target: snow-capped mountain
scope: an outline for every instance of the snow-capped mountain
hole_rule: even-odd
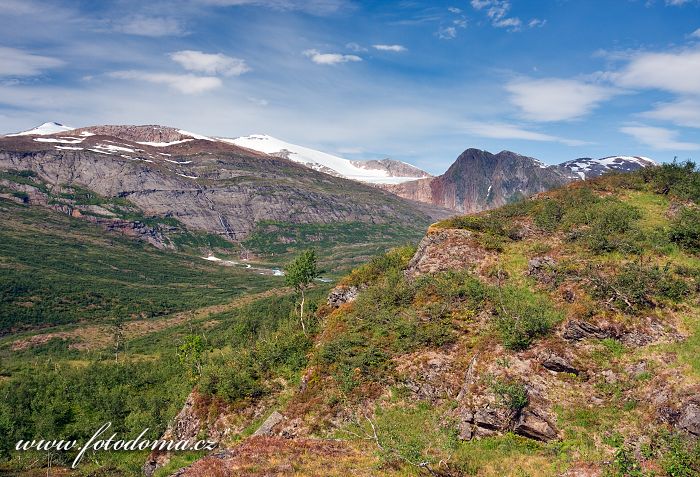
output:
[[[289,143],[267,135],[252,135],[233,139],[223,138],[218,139],[238,146],[279,157],[283,157],[321,172],[362,182],[380,184],[396,184],[430,176],[427,172],[421,170],[409,164],[389,159],[378,161],[353,161],[309,148]]]
[[[73,130],[74,128],[55,122],[46,122],[34,128],[29,130],[7,135],[8,136],[40,135],[49,135]]]
[[[620,172],[630,172],[645,167],[657,165],[655,161],[649,158],[640,156],[611,156],[599,159],[585,158],[580,158],[568,161],[561,164],[558,166],[567,169],[584,180],[597,177],[609,171]]]

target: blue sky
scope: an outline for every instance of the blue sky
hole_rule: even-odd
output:
[[[151,0],[78,1],[0,0],[0,132],[14,132],[51,120],[75,126],[102,124],[166,124],[201,133],[232,137],[259,132],[354,159],[390,157],[411,162],[434,173],[442,173],[466,147],[477,147],[495,152],[508,149],[553,163],[584,156],[599,157],[615,154],[645,155],[662,161],[700,157],[700,0],[485,0],[365,2],[349,0]]]

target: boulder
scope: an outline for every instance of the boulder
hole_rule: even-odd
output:
[[[533,439],[540,441],[549,441],[558,438],[558,432],[550,422],[533,411],[527,410],[523,410],[520,414],[513,429],[514,433]]]
[[[554,269],[556,262],[552,257],[546,256],[541,257],[536,257],[528,261],[528,270],[527,274],[540,282],[546,283],[550,283],[554,280],[556,273]]]
[[[263,423],[254,433],[253,436],[267,436],[272,435],[274,427],[285,419],[283,415],[277,411],[274,411]]]
[[[337,308],[342,305],[354,301],[357,297],[359,293],[358,287],[354,286],[347,286],[339,285],[332,289],[329,294],[327,301],[327,304],[333,308]]]
[[[700,404],[696,402],[690,402],[683,405],[680,410],[680,414],[677,422],[676,427],[688,433],[697,438],[700,438]]]
[[[550,352],[545,354],[541,357],[541,363],[543,367],[551,371],[559,373],[564,372],[578,375],[580,371],[572,365],[568,359],[554,353]]]

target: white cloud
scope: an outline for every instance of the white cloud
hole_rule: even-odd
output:
[[[199,51],[189,50],[173,52],[169,55],[171,59],[190,71],[198,72],[213,75],[220,74],[226,76],[238,76],[251,70],[243,59],[236,58],[220,54],[210,54]]]
[[[350,42],[345,45],[347,49],[348,49],[354,52],[365,52],[369,50],[355,42]]]
[[[664,128],[639,125],[641,126],[626,126],[621,128],[620,131],[633,137],[640,142],[655,149],[677,151],[685,151],[700,150],[700,144],[688,142],[678,141],[678,132]]]
[[[665,0],[666,5],[675,6],[681,6],[687,3],[689,3],[693,0]]]
[[[464,126],[468,131],[476,135],[483,137],[499,139],[513,139],[546,142],[556,142],[565,144],[571,146],[579,146],[587,144],[587,142],[578,140],[563,138],[534,131],[527,130],[515,125],[503,123],[468,123]]]
[[[118,71],[107,74],[113,78],[144,81],[156,84],[164,84],[184,94],[194,94],[203,92],[218,88],[222,85],[222,81],[217,77],[198,76],[187,74],[182,75],[161,73],[153,73],[138,71]]]
[[[511,3],[507,0],[471,0],[471,6],[478,11],[484,11],[491,22],[491,25],[497,28],[507,28],[510,32],[520,31],[524,23],[519,17],[511,17],[507,15],[511,8]],[[529,28],[543,27],[547,22],[543,19],[533,18],[525,24]]]
[[[152,17],[139,15],[128,18],[121,22],[116,23],[113,28],[116,31],[128,34],[152,37],[176,36],[183,35],[185,32],[179,21],[173,18],[161,17]]]
[[[303,54],[311,59],[314,63],[322,65],[332,65],[349,62],[358,62],[363,59],[356,55],[348,55],[336,53],[322,53],[315,49],[304,50]]]
[[[448,7],[448,11],[455,14],[459,14],[463,12],[462,11],[460,8],[454,7]]]
[[[700,40],[700,28],[699,28],[692,33],[690,35],[691,38],[699,38]]]
[[[631,87],[659,89],[682,94],[700,94],[700,49],[690,49],[677,52],[667,53],[641,53],[632,58],[629,64],[621,71],[610,75],[611,79],[622,86]]]
[[[522,26],[522,21],[516,17],[512,17],[510,18],[505,18],[493,21],[493,26],[500,28],[510,28],[514,30],[518,29]]]
[[[517,17],[507,17],[507,14],[511,7],[510,1],[504,0],[472,0],[471,3],[472,7],[477,10],[484,10],[494,27],[501,28],[509,28],[512,30],[518,30],[523,22]]]
[[[513,81],[506,86],[506,90],[511,94],[511,102],[521,109],[523,117],[531,120],[544,122],[576,119],[589,113],[601,102],[608,99],[618,92],[614,89],[575,80],[554,78],[536,79],[523,78]]]
[[[685,98],[672,102],[656,104],[653,110],[641,114],[646,117],[660,120],[669,121],[681,126],[700,128],[700,99],[694,98]]]
[[[451,26],[447,27],[440,27],[436,33],[437,34],[438,38],[447,40],[454,39],[457,35],[457,30],[454,26]]]
[[[401,45],[396,44],[392,45],[380,44],[379,44],[372,45],[373,48],[380,51],[399,52],[403,52],[407,51],[407,48]]]
[[[4,47],[0,47],[0,77],[7,76],[33,76],[41,74],[44,70],[61,66],[65,63],[59,59],[32,54],[19,49]]]

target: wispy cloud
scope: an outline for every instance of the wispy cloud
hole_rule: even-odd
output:
[[[179,74],[155,73],[130,70],[132,71],[119,71],[108,73],[109,77],[121,79],[143,81],[156,84],[164,84],[184,94],[194,94],[201,93],[218,88],[222,85],[221,79],[217,77],[207,76],[198,76],[190,74]]]
[[[19,49],[4,47],[0,47],[0,77],[17,76],[33,76],[41,74],[45,70],[59,67],[65,64],[62,60],[50,57],[33,54]]]
[[[643,113],[642,116],[654,119],[668,121],[681,126],[696,128],[700,128],[700,98],[685,98],[670,102],[657,104],[653,110]]]
[[[626,126],[621,128],[620,131],[633,137],[641,143],[658,150],[681,151],[689,151],[700,150],[700,144],[680,141],[678,140],[679,132],[665,128],[642,125],[638,126]]]
[[[619,72],[610,74],[611,79],[622,86],[628,87],[661,89],[675,93],[700,95],[700,47],[673,52],[656,53],[652,52],[642,53],[632,58],[628,65]]]
[[[117,22],[113,24],[113,30],[119,32],[134,35],[153,37],[178,36],[185,34],[185,30],[180,21],[174,18],[137,15],[129,17],[122,21]]]
[[[199,3],[209,5],[226,7],[231,6],[257,6],[280,10],[293,11],[295,10],[316,15],[328,15],[351,5],[347,0],[195,0]]]
[[[407,48],[401,45],[397,44],[388,45],[386,44],[376,44],[371,46],[373,47],[373,48],[380,51],[397,52],[403,52],[407,51]]]
[[[448,11],[452,14],[448,20],[443,19],[435,34],[439,38],[445,40],[450,40],[457,37],[459,29],[463,29],[467,27],[467,18],[462,13],[461,9],[454,7],[449,7]]]
[[[355,52],[364,52],[368,51],[368,49],[355,42],[350,42],[345,45],[348,50]]]
[[[591,112],[599,103],[614,96],[618,91],[612,88],[570,79],[549,78],[539,79],[521,78],[507,84],[506,89],[510,94],[512,103],[520,109],[523,117],[531,120],[545,122],[577,119]]]
[[[318,50],[314,49],[308,49],[302,53],[309,58],[315,63],[321,65],[334,65],[342,63],[362,61],[362,58],[356,55],[349,55],[337,53],[322,53]]]
[[[509,16],[509,12],[511,8],[511,3],[507,0],[471,0],[471,5],[475,10],[484,12],[490,21],[492,26],[498,28],[505,28],[513,32],[521,30],[525,26],[532,28],[542,27],[546,24],[546,20],[542,19],[534,18],[526,22],[516,16]]]
[[[444,26],[437,29],[436,35],[441,39],[448,40],[456,38],[457,34],[457,29],[453,26]]]
[[[492,123],[473,122],[465,124],[465,129],[471,133],[482,137],[500,139],[511,139],[535,141],[548,142],[556,142],[571,146],[580,146],[588,144],[587,142],[578,140],[559,137],[535,131],[528,130],[516,125],[504,123]]]
[[[178,63],[187,70],[202,73],[213,75],[238,76],[252,70],[246,63],[245,60],[220,54],[211,54],[193,50],[184,50],[172,53],[169,55],[172,60]]]

